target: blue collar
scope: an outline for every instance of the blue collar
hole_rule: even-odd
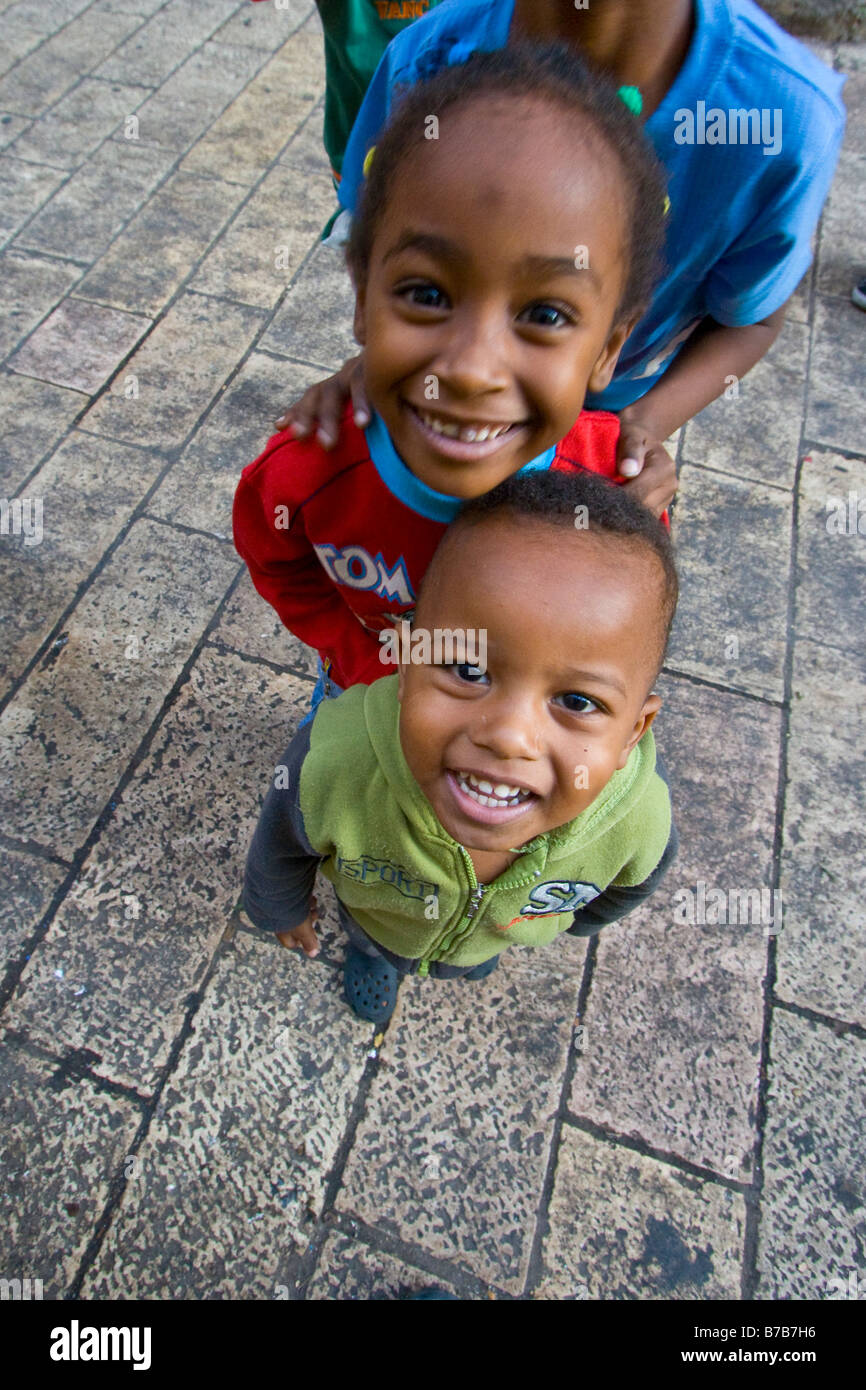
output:
[[[455,518],[465,500],[432,490],[409,470],[397,453],[384,423],[375,411],[371,410],[371,422],[364,431],[371,458],[382,481],[392,494],[411,510],[429,519],[447,524]],[[551,446],[548,450],[522,467],[519,474],[550,469],[555,456],[556,446]]]

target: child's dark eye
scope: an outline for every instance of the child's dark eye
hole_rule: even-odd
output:
[[[460,663],[450,667],[460,680],[470,683],[478,683],[486,679],[487,674],[486,671],[479,667],[468,663]]]
[[[399,291],[399,295],[410,303],[424,308],[443,309],[449,307],[447,296],[435,285],[431,283],[417,283],[402,287]]]
[[[573,325],[576,321],[574,315],[551,303],[542,302],[531,305],[519,316],[522,321],[544,328],[561,328]]]
[[[569,712],[580,714],[586,714],[599,709],[598,705],[590,698],[574,692],[569,692],[556,697]]]

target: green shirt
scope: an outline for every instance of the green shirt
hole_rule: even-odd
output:
[[[346,143],[370,81],[390,39],[437,5],[439,0],[316,0],[323,24],[325,40],[326,90],[324,142],[335,176],[339,179]]]
[[[293,795],[303,816],[305,834],[320,862],[319,866],[356,922],[374,941],[400,957],[464,967],[478,965],[513,944],[542,946],[570,927],[577,911],[612,885],[630,888],[644,883],[660,863],[672,831],[668,787],[657,771],[653,731],[648,731],[632,751],[624,769],[616,771],[594,802],[572,822],[540,835],[521,848],[517,860],[489,885],[479,885],[469,853],[446,832],[408,768],[400,743],[396,674],[366,686],[358,685],[319,706],[311,728],[309,748]]]

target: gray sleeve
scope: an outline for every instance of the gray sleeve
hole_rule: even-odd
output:
[[[308,916],[316,871],[321,858],[312,848],[306,834],[300,803],[299,789],[301,769],[309,749],[311,723],[297,732],[288,747],[266,797],[247,857],[243,897],[244,909],[254,924],[266,931],[287,931],[300,924]]]
[[[669,839],[661,858],[653,871],[641,884],[629,886],[609,885],[602,893],[574,915],[573,923],[567,930],[569,934],[584,937],[596,935],[604,926],[625,916],[649,897],[660,884],[676,856],[679,846],[678,834],[672,816]],[[669,780],[665,766],[657,752],[657,771],[669,787]]]

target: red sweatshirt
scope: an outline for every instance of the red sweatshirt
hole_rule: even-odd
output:
[[[287,628],[330,661],[332,678],[341,686],[372,682],[395,669],[379,659],[383,649],[377,635],[414,607],[420,582],[438,543],[461,503],[429,490],[402,465],[378,417],[365,433],[356,427],[347,404],[337,447],[327,453],[313,440],[295,440],[290,429],[272,437],[263,453],[243,471],[234,501],[234,540],[259,593],[272,605]],[[569,434],[557,445],[549,466],[557,470],[585,469],[614,478],[619,422],[617,415],[601,411],[583,411]]]

